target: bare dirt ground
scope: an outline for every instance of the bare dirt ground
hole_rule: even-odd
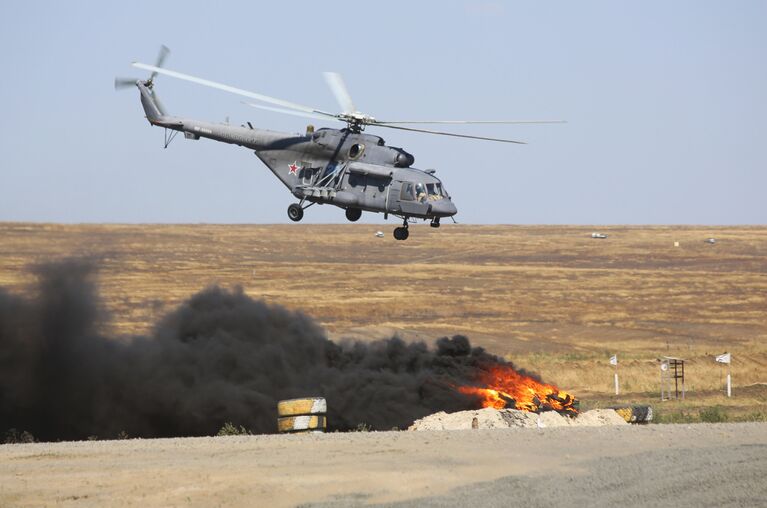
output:
[[[658,425],[575,428],[353,433],[281,436],[253,436],[0,445],[0,506],[290,506],[299,505],[356,506],[366,504],[402,506],[631,506],[767,506],[767,423],[739,423],[733,424]]]

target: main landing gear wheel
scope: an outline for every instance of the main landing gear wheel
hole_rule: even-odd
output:
[[[433,228],[439,228],[440,226],[440,219],[441,218],[437,217],[431,220],[430,226]]]
[[[397,227],[396,229],[395,227],[393,234],[395,239],[398,240],[405,240],[409,237],[409,232],[407,227]]]
[[[304,213],[303,208],[298,204],[294,203],[289,206],[287,211],[289,219],[295,222],[300,221],[303,217]]]
[[[354,222],[360,219],[362,213],[361,209],[355,208],[347,208],[345,213],[346,217],[349,221]]]

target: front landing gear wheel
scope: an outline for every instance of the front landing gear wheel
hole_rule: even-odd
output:
[[[397,227],[396,229],[395,227],[393,234],[395,239],[398,240],[405,240],[408,238],[409,234],[408,228],[404,227]]]
[[[354,222],[360,219],[362,213],[361,209],[357,208],[347,208],[345,213],[346,217],[349,221]]]
[[[303,208],[298,204],[294,203],[289,206],[287,211],[289,219],[295,222],[300,221],[303,217],[304,213]]]

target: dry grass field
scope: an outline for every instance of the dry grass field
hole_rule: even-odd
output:
[[[659,354],[687,358],[687,401],[657,404],[661,418],[684,421],[697,418],[700,407],[721,404],[723,416],[738,419],[765,419],[767,405],[767,227],[600,227],[609,239],[591,239],[592,228],[580,226],[486,226],[446,225],[438,230],[415,225],[407,242],[396,242],[390,236],[391,225],[65,225],[2,223],[0,227],[0,285],[11,291],[30,291],[34,280],[28,266],[62,257],[87,256],[97,260],[101,293],[112,319],[110,332],[129,335],[145,332],[159,317],[193,293],[209,285],[242,286],[248,295],[304,311],[318,320],[335,340],[346,337],[366,340],[398,334],[404,338],[429,340],[458,333],[581,397],[587,406],[605,405],[617,400],[650,401],[658,399]],[[711,356],[726,351],[733,353],[734,398],[722,397],[720,368]],[[607,357],[618,353],[624,396],[612,397],[612,372]],[[373,236],[378,228],[387,232],[385,239]],[[704,242],[710,236],[717,239],[716,245]]]

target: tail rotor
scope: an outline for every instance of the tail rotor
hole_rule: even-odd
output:
[[[115,77],[114,82],[114,86],[115,90],[122,90],[131,87],[135,86],[138,80],[133,78]]]
[[[115,90],[120,90],[135,86],[141,80],[136,78],[115,77],[114,82],[114,86]],[[161,68],[170,53],[170,49],[166,46],[162,44],[157,57],[155,67]],[[158,71],[153,71],[147,80],[143,82],[145,86],[151,89],[153,85],[154,80],[158,74]]]
[[[161,68],[163,67],[163,64],[170,52],[169,48],[162,44],[156,60],[156,67]],[[151,86],[155,78],[158,74],[158,71],[152,72],[148,81],[148,86]]]

